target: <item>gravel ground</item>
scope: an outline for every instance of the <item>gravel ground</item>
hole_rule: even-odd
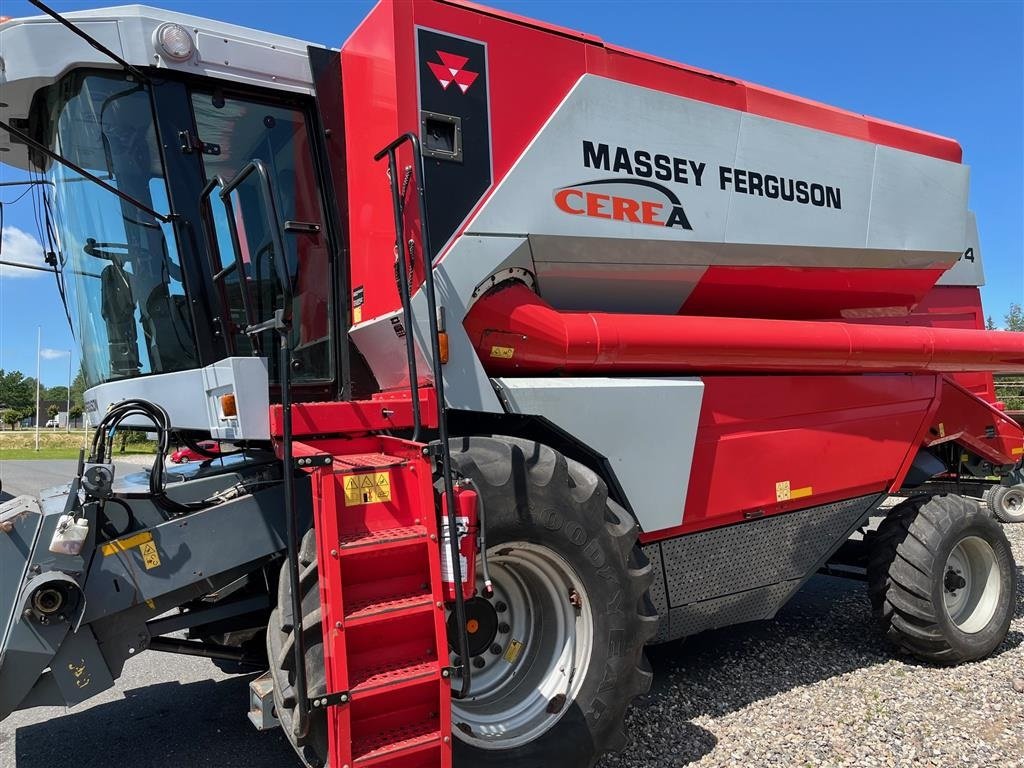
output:
[[[723,630],[650,650],[656,677],[651,692],[631,708],[625,725],[633,743],[624,753],[604,759],[599,768],[664,768],[679,766],[930,766],[954,768],[1024,768],[1024,568],[1018,567],[1017,611],[1005,644],[989,659],[953,668],[932,667],[893,652],[874,629],[864,584],[817,576],[772,622]],[[1024,525],[1005,526],[1018,563],[1024,563]]]

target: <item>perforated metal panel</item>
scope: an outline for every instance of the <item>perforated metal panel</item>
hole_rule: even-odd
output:
[[[772,618],[775,614],[801,586],[803,579],[796,579],[743,592],[670,609],[664,640],[676,639],[708,630],[746,622]]]
[[[661,544],[670,607],[674,607],[800,578],[807,575],[845,539],[879,497],[874,495],[843,501],[680,537]]]
[[[657,572],[649,594],[661,618],[653,643],[664,642],[715,628],[751,621],[771,618],[863,522],[882,497],[871,495],[689,535],[645,546],[644,550]]]

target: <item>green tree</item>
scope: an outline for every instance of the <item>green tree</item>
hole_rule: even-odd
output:
[[[65,403],[68,396],[68,387],[61,385],[59,385],[54,387],[46,388],[42,398],[59,403]]]
[[[985,325],[986,330],[997,330],[997,327],[991,315],[986,318]]]
[[[71,387],[71,399],[73,407],[77,406],[80,410],[84,408],[84,393],[87,388],[84,373],[84,368],[80,366],[79,370],[73,381]]]
[[[1024,308],[1020,303],[1012,302],[1010,306],[1009,310],[1004,319],[1005,328],[1009,331],[1024,332]]]
[[[9,425],[12,430],[15,429],[17,424],[20,420],[20,412],[13,408],[10,408],[0,411],[0,419],[5,424]]]
[[[0,405],[17,410],[33,407],[35,400],[35,379],[26,376],[19,371],[5,371],[0,368]]]
[[[47,410],[48,415],[50,419],[56,418],[60,411],[60,407],[55,404],[51,404]]]

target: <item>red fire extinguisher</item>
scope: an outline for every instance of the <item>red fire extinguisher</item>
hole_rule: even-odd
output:
[[[479,531],[478,520],[478,496],[475,490],[462,484],[456,484],[453,488],[455,500],[458,546],[463,596],[467,601],[474,596],[476,584],[477,539]],[[451,535],[447,504],[447,497],[442,495],[442,536],[441,559],[444,600],[451,603],[456,597],[456,588],[450,539]]]

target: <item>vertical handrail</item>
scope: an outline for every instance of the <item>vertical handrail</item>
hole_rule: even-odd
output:
[[[418,442],[421,429],[421,418],[419,398],[419,386],[413,332],[410,290],[410,279],[409,268],[405,258],[404,241],[405,243],[403,212],[403,205],[397,178],[397,164],[396,151],[397,145],[393,143],[386,151],[388,158],[389,172],[396,237],[395,254],[398,261],[398,275],[400,299],[402,304],[403,320],[405,328],[405,340],[411,395],[414,427],[411,441]],[[375,157],[376,162],[380,160],[383,154],[379,153]]]
[[[396,169],[395,155],[397,148],[406,142],[410,143],[413,155],[413,172],[415,177],[420,217],[420,229],[424,271],[424,291],[427,305],[432,371],[436,393],[438,430],[438,450],[442,465],[442,478],[448,521],[450,553],[453,571],[456,625],[459,629],[459,647],[461,663],[461,686],[457,695],[453,690],[453,696],[460,699],[468,697],[471,683],[471,671],[468,636],[466,629],[466,608],[462,588],[462,571],[457,528],[457,515],[452,474],[447,423],[447,410],[441,361],[435,288],[433,277],[433,254],[429,234],[425,197],[423,160],[418,136],[408,131],[375,155],[377,162],[387,153],[389,160],[393,200],[395,207],[396,229],[400,258],[405,271],[404,234]],[[407,341],[411,344],[412,331],[410,297],[403,294],[403,307],[407,313]],[[418,404],[417,390],[413,389],[414,406]],[[408,280],[402,290],[408,291]]]
[[[214,282],[221,281],[235,268],[238,272],[247,324],[244,333],[249,337],[254,353],[259,352],[258,337],[265,332],[276,332],[279,337],[279,366],[278,377],[281,391],[283,484],[286,525],[286,563],[291,585],[290,605],[294,641],[292,650],[295,670],[296,711],[291,726],[296,737],[303,739],[309,732],[309,705],[305,639],[303,631],[302,598],[298,557],[302,534],[295,503],[292,414],[290,385],[292,356],[291,337],[292,287],[278,209],[267,168],[260,159],[252,159],[228,182],[217,176],[204,187],[200,201],[205,201],[216,188],[225,208],[235,259],[232,268],[221,267],[214,277]],[[281,293],[281,306],[270,319],[255,318],[253,308],[248,299],[245,270],[240,264],[242,254],[237,222],[230,195],[253,173],[258,177],[261,197],[269,221],[275,271]],[[210,231],[211,248],[218,247],[215,231]]]

